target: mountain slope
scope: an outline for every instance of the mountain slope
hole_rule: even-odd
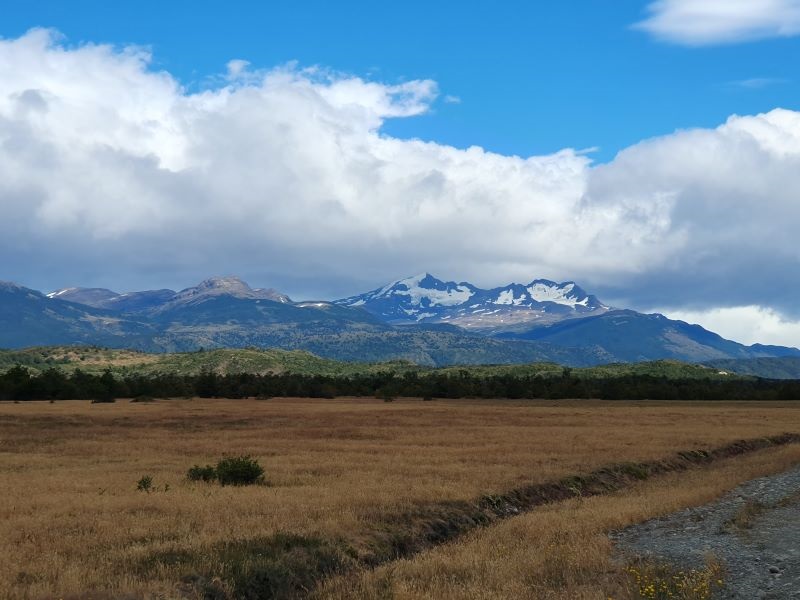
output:
[[[523,339],[579,348],[588,347],[600,347],[621,362],[636,362],[663,359],[673,359],[696,362],[727,358],[751,358],[767,356],[775,356],[775,352],[800,356],[800,350],[789,348],[770,350],[765,346],[746,346],[726,339],[697,325],[691,325],[681,321],[675,321],[658,314],[647,315],[627,310],[619,310],[582,319],[567,321],[517,334],[501,334],[501,339]]]
[[[119,296],[116,292],[103,288],[88,288],[74,287],[72,288],[64,288],[45,295],[49,298],[54,298],[97,308],[105,308],[104,304],[110,300]]]
[[[146,346],[154,330],[146,324],[125,319],[115,313],[65,301],[56,297],[50,298],[39,292],[9,282],[0,282],[0,347],[21,347],[35,345],[66,344],[98,344],[117,347],[122,345],[135,348]]]
[[[165,303],[175,296],[175,291],[166,289],[134,292],[121,294],[104,288],[66,288],[49,293],[46,297],[58,299],[97,308],[110,310],[125,313],[132,313],[155,308]]]

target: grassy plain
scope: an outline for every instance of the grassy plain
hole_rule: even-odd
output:
[[[800,430],[800,404],[451,401],[340,399],[336,400],[276,399],[268,400],[163,400],[152,403],[25,402],[0,404],[0,552],[0,587],[11,598],[89,597],[90,593],[170,598],[197,591],[186,583],[193,573],[211,573],[246,547],[275,550],[282,544],[296,554],[297,538],[325,559],[327,546],[344,545],[354,557],[369,555],[376,522],[429,503],[457,502],[534,483],[550,481],[618,462],[657,460],[683,450],[714,447],[736,440]],[[476,532],[457,542],[365,575],[359,584],[328,588],[329,595],[412,598],[457,597],[600,597],[601,575],[610,569],[604,530],[690,503],[703,501],[739,480],[800,461],[800,448],[792,446],[653,481],[617,495],[556,504]],[[245,453],[260,459],[270,485],[240,488],[185,481],[187,468],[216,461],[224,455]],[[536,569],[528,570],[537,545],[551,538],[562,544],[542,549],[580,571],[579,583],[560,574],[542,589]],[[136,481],[151,474],[157,492],[137,492]],[[576,585],[589,586],[577,596],[563,595]],[[502,560],[495,577],[487,579],[492,562]],[[575,548],[576,558],[567,557],[565,548]]]

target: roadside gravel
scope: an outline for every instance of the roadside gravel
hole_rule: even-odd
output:
[[[661,562],[667,562],[681,568],[700,568],[704,566],[706,557],[711,554],[724,565],[726,586],[714,597],[723,600],[793,600],[800,599],[800,466],[786,472],[753,480],[741,485],[713,503],[685,510],[640,524],[612,534],[618,550],[625,556],[649,558]]]

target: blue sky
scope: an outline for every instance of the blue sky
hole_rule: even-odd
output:
[[[669,314],[708,326],[733,339],[800,345],[800,252],[796,241],[800,223],[800,0],[684,0],[479,3],[475,2],[127,2],[5,1],[0,28],[0,277],[46,291],[69,286],[109,287],[118,291],[187,287],[210,275],[238,274],[255,286],[276,288],[297,299],[346,297],[419,272],[487,287],[542,278],[576,281],[611,305]]]
[[[126,2],[42,0],[5,2],[0,35],[16,38],[32,27],[54,27],[72,44],[84,42],[146,45],[153,51],[153,68],[167,70],[192,90],[210,85],[208,78],[222,72],[230,59],[243,59],[262,69],[296,60],[303,67],[317,65],[389,83],[413,79],[437,80],[442,96],[431,112],[421,117],[388,122],[383,131],[401,137],[417,137],[463,148],[476,144],[494,152],[524,156],[548,153],[564,148],[600,148],[592,157],[607,162],[620,149],[646,138],[683,128],[716,126],[732,114],[757,114],[777,107],[798,108],[800,85],[796,65],[800,63],[800,37],[771,38],[745,44],[728,43],[698,48],[666,43],[630,26],[646,17],[647,2],[627,0],[572,0],[560,2],[425,2],[414,0],[392,6],[375,2],[254,2],[152,1]],[[457,104],[444,101],[445,95],[460,99]]]

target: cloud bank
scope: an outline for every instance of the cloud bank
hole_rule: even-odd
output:
[[[778,109],[763,115],[734,116],[716,129],[681,131],[624,149],[610,164],[594,166],[585,154],[568,149],[545,156],[519,157],[390,137],[380,130],[387,120],[423,115],[439,100],[436,82],[421,80],[389,85],[329,71],[285,66],[260,72],[241,59],[230,62],[215,84],[202,92],[188,92],[169,73],[152,71],[146,50],[92,45],[68,47],[51,31],[35,30],[17,39],[0,40],[0,221],[1,277],[40,288],[80,284],[128,289],[187,285],[210,274],[237,273],[259,286],[273,286],[299,296],[336,297],[358,292],[396,277],[426,271],[487,286],[542,277],[577,280],[606,299],[641,308],[654,306],[696,311],[750,305],[797,317],[800,208],[800,113]]]
[[[749,344],[769,342],[777,345],[796,346],[800,337],[800,321],[787,319],[773,309],[750,305],[746,306],[719,308],[702,311],[665,310],[664,312],[671,318],[685,321],[691,323],[701,323],[707,328],[719,333],[724,331],[726,336],[742,343]]]
[[[800,0],[658,0],[647,6],[649,17],[634,26],[663,40],[683,45],[696,46],[744,42],[758,39],[795,36],[800,34]]]

